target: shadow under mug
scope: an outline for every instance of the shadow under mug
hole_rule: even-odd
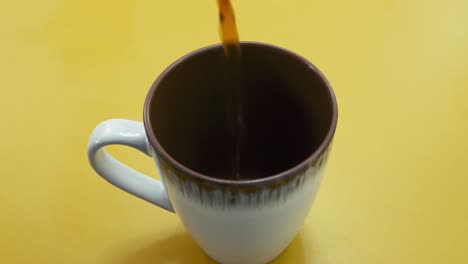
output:
[[[222,45],[217,44],[194,51],[173,63],[155,81],[146,98],[143,123],[122,119],[107,120],[98,125],[91,135],[88,147],[88,159],[98,174],[117,187],[145,200],[177,214],[189,233],[204,251],[215,260],[222,263],[266,263],[278,256],[291,242],[302,226],[316,194],[327,161],[331,143],[337,124],[337,105],[333,91],[325,77],[314,65],[295,53],[270,44],[243,41],[240,45],[241,59],[236,70],[226,57]],[[154,158],[161,180],[157,180],[142,174],[126,166],[109,155],[102,147],[113,144],[128,145]],[[233,88],[238,87],[237,101],[242,107],[243,138],[239,164],[233,167],[233,153],[236,148],[232,130]],[[238,178],[230,177],[234,168],[238,168]]]

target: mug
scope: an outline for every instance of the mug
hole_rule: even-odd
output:
[[[213,259],[221,263],[267,263],[284,251],[301,228],[317,192],[330,151],[330,147],[337,123],[337,104],[332,88],[322,73],[311,63],[299,55],[280,47],[269,44],[254,42],[240,42],[241,60],[237,72],[243,74],[232,74],[232,66],[226,56],[222,45],[218,44],[199,49],[182,57],[163,71],[153,84],[146,97],[143,114],[143,122],[120,119],[110,119],[99,124],[91,134],[88,147],[89,162],[98,174],[106,180],[121,189],[171,212],[176,213],[188,232],[202,249]],[[247,161],[239,169],[237,178],[227,176],[232,170],[232,135],[228,119],[233,100],[229,88],[234,84],[240,84],[238,101],[242,106],[246,130],[245,153],[240,153]],[[126,166],[107,153],[103,148],[112,144],[125,145],[136,149],[153,158],[160,176],[160,181],[144,175]]]

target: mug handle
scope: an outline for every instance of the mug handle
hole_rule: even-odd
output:
[[[147,138],[143,123],[124,119],[109,119],[99,124],[92,133],[88,145],[88,158],[91,165],[98,174],[113,185],[127,192],[167,210],[174,213],[174,210],[162,181],[154,179],[128,167],[113,157],[103,149],[105,146],[117,144],[132,147],[151,157],[152,151]]]

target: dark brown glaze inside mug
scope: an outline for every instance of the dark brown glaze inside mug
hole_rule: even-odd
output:
[[[336,126],[337,111],[334,95],[324,77],[316,68],[303,58],[281,48],[266,44],[250,42],[241,42],[241,59],[239,64],[234,65],[226,58],[222,45],[216,45],[201,49],[182,58],[169,67],[156,81],[149,93],[145,107],[145,124],[151,143],[160,156],[168,163],[187,174],[202,175],[206,180],[211,178],[230,181],[260,179],[276,175],[299,166],[328,146]],[[232,132],[233,90],[238,92],[244,126],[240,154],[239,172],[240,178],[233,178],[233,161],[236,148],[236,142]]]

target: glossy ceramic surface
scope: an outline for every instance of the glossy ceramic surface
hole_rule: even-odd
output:
[[[274,263],[347,264],[414,264],[465,263],[468,258],[468,211],[467,172],[468,60],[468,2],[460,0],[438,1],[298,1],[259,0],[255,1],[234,1],[241,39],[273,43],[295,51],[312,61],[323,71],[332,84],[340,104],[340,121],[326,173],[319,194],[300,234]],[[45,0],[41,1],[3,1],[0,5],[0,83],[3,93],[0,99],[2,141],[0,150],[2,183],[0,195],[0,263],[213,263],[187,234],[176,216],[122,192],[95,175],[86,158],[86,148],[90,131],[102,120],[113,117],[127,118],[141,121],[143,100],[154,78],[173,61],[190,51],[219,41],[217,33],[218,20],[215,1],[182,1],[153,1],[78,1]],[[129,148],[111,147],[110,152],[131,166],[158,179],[152,160]]]

